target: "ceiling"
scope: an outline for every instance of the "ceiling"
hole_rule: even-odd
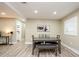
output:
[[[79,2],[29,2],[25,3],[19,2],[5,2],[6,6],[7,5],[11,8],[11,7],[17,10],[16,14],[18,11],[18,14],[22,15],[24,18],[35,18],[38,19],[36,18],[44,19],[48,19],[57,20],[62,18],[74,11],[78,9],[79,7]],[[38,10],[38,13],[36,14],[35,15],[34,10]],[[57,13],[55,16],[53,13],[55,10]],[[1,7],[1,2],[0,5]],[[10,12],[10,14],[11,14],[11,13]],[[6,3],[7,3],[7,4],[6,4]]]
[[[9,7],[4,3],[2,2],[0,2],[0,12],[0,18],[16,18],[17,17],[17,13],[15,12]],[[6,14],[4,15],[1,14],[2,12]]]

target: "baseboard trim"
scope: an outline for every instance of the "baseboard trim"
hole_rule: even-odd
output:
[[[18,42],[9,42],[9,44],[16,44]],[[0,44],[3,44],[3,42],[0,42]]]
[[[32,44],[32,42],[25,42],[25,44]]]
[[[79,55],[79,51],[75,49],[70,47],[67,45],[63,43],[62,44],[61,42],[62,46],[66,47],[71,50],[75,53]]]
[[[9,44],[16,44],[18,42],[9,42]]]

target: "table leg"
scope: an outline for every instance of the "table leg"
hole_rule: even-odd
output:
[[[8,43],[9,45],[9,37],[7,37]]]
[[[7,43],[7,36],[6,38],[6,45]]]

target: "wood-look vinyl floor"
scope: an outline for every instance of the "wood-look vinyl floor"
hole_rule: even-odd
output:
[[[30,54],[32,53],[32,45],[28,45],[19,43],[18,44],[10,45],[0,45],[0,57],[37,57],[37,49],[35,49],[35,54],[34,55]],[[76,54],[70,50],[64,47],[61,47],[61,54],[59,54],[59,52],[57,57],[79,57],[79,55]],[[43,50],[45,51],[41,51],[40,56],[41,57],[55,57],[55,55],[54,51],[50,50]]]

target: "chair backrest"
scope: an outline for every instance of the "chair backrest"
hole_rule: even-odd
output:
[[[60,39],[60,35],[57,35],[57,39]]]
[[[45,34],[45,38],[50,38],[50,35],[49,34]]]
[[[44,34],[39,34],[38,38],[39,37],[40,38],[44,38]]]
[[[49,34],[39,34],[39,38],[50,38]]]

